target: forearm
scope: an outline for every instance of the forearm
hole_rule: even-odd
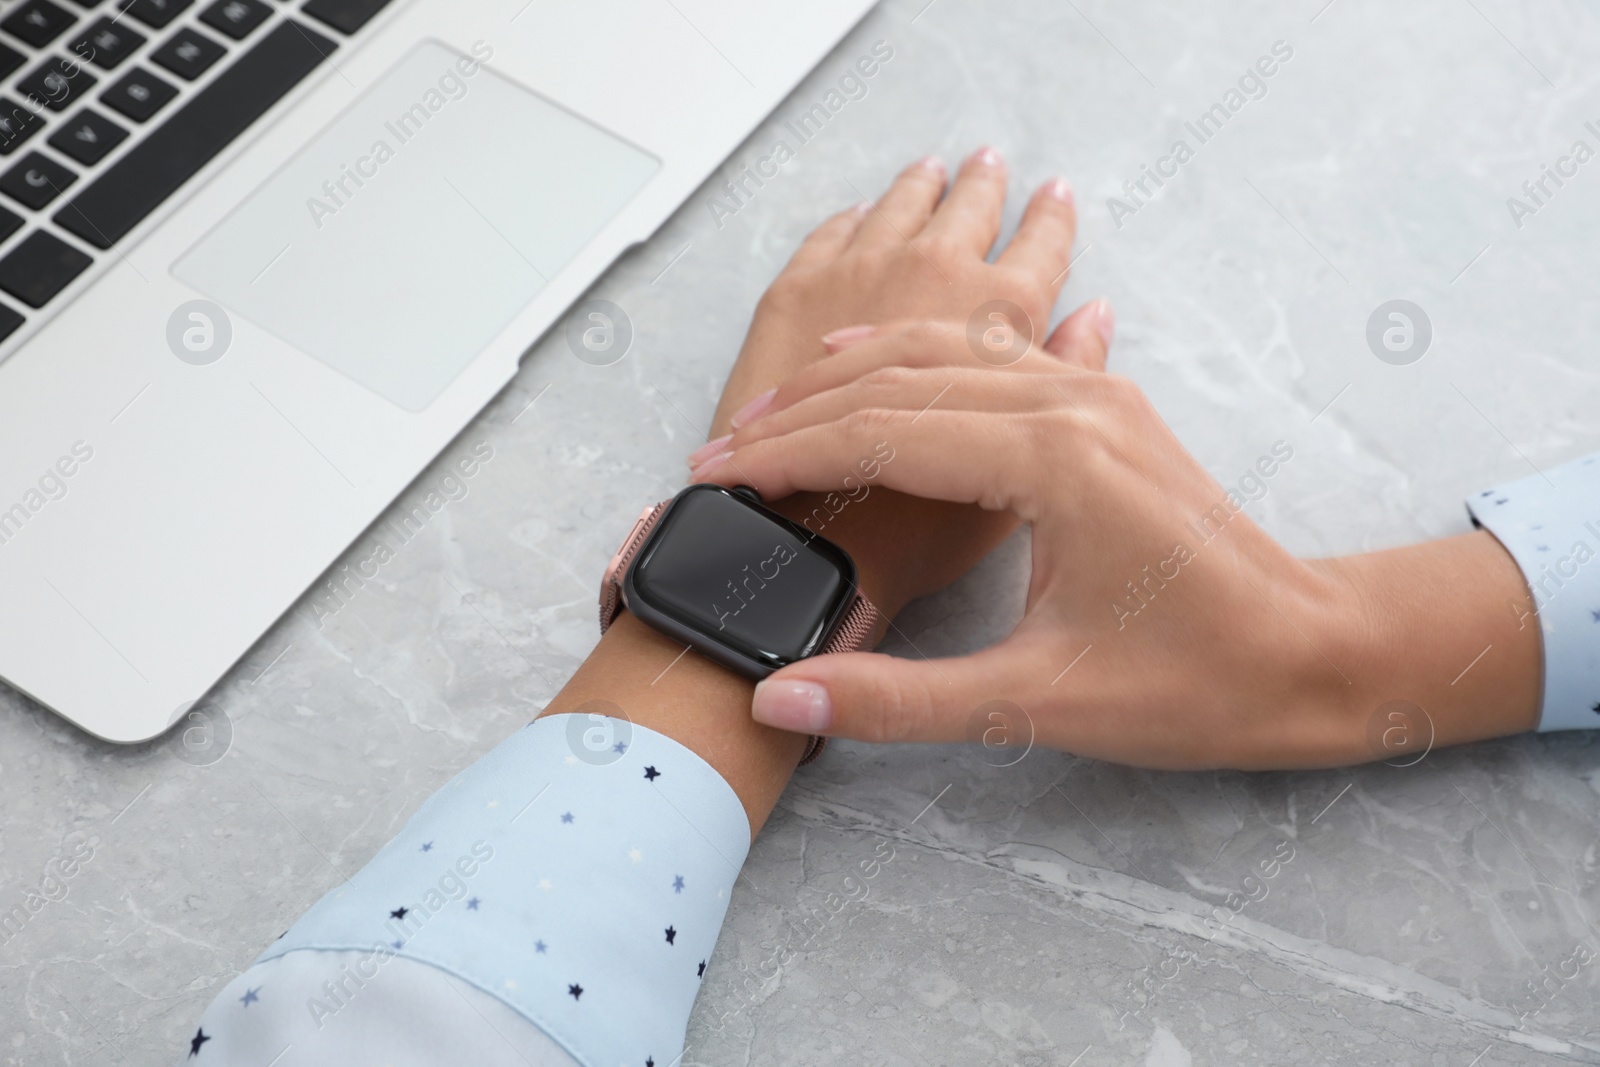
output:
[[[1408,700],[1422,707],[1431,721],[1434,745],[1442,746],[1527,731],[1537,726],[1542,665],[1539,626],[1524,578],[1514,560],[1489,532],[1477,532],[1406,547],[1316,563],[1341,592],[1329,656],[1350,682],[1337,688],[1342,716],[1351,729],[1352,742],[1364,746],[1350,758],[1387,758],[1388,753],[1371,748],[1383,732],[1370,730],[1373,719],[1389,701]],[[1416,746],[1428,739],[1425,732],[1407,742]]]

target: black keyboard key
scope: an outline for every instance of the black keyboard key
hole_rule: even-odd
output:
[[[69,45],[69,50],[82,61],[90,62],[105,70],[113,69],[144,44],[147,38],[125,25],[102,17]]]
[[[0,98],[0,156],[10,155],[16,150],[43,125],[43,121],[33,109],[24,104],[5,98]]]
[[[139,122],[147,121],[163,106],[177,95],[177,88],[141,69],[135,68],[108,89],[101,97],[102,102],[129,118]]]
[[[79,100],[97,81],[79,63],[58,57],[48,60],[19,82],[17,88],[23,93],[53,111],[60,111]]]
[[[388,4],[389,0],[311,0],[302,9],[304,13],[346,34],[353,34]]]
[[[235,40],[243,39],[271,15],[272,9],[260,0],[219,0],[203,11],[199,17],[201,21]]]
[[[33,308],[41,307],[59,292],[92,263],[91,257],[46,232],[36,230],[0,261],[0,288]]]
[[[46,0],[30,0],[0,22],[0,28],[27,44],[37,47],[45,47],[78,18],[72,13]]]
[[[35,210],[44,208],[77,179],[77,175],[66,167],[34,151],[0,176],[0,190],[25,207]]]
[[[239,56],[210,83],[53,216],[60,226],[98,248],[109,248],[314,69],[338,46],[332,41],[292,21],[280,22],[251,48]]]
[[[8,238],[22,226],[23,222],[22,217],[4,208],[0,208],[0,243]]]
[[[0,80],[8,77],[26,61],[24,54],[0,43]]]
[[[49,138],[48,143],[57,150],[86,166],[91,166],[97,163],[129,135],[126,130],[95,112],[86,108],[59,126]]]
[[[0,340],[4,340],[26,321],[23,316],[7,306],[0,305]]]
[[[161,29],[168,25],[175,17],[191,5],[194,0],[121,0],[119,5],[122,10],[129,12],[146,25],[156,29]]]
[[[218,43],[188,27],[183,27],[150,54],[152,62],[187,80],[194,80],[226,53],[226,49]]]

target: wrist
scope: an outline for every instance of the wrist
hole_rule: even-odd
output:
[[[1481,532],[1386,551],[1319,561],[1310,566],[1332,585],[1327,633],[1332,657],[1350,681],[1335,701],[1347,745],[1356,746],[1350,760],[1416,759],[1430,742],[1436,747],[1525,732],[1537,726],[1542,667],[1541,636],[1524,581],[1514,561],[1488,532]]]

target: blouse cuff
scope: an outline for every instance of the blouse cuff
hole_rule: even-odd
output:
[[[682,1051],[688,1019],[750,841],[749,823],[737,795],[716,771],[692,751],[656,731],[604,716],[566,713],[537,719],[468,768],[427,801],[392,841],[348,883],[325,896],[256,962],[303,950],[366,950],[376,974],[395,956],[432,965],[494,996],[532,1022],[582,1064],[670,1064]]]
[[[1542,632],[1543,686],[1539,731],[1600,728],[1600,563],[1594,562],[1600,550],[1600,455],[1587,456],[1520,480],[1480,492],[1466,502],[1474,523],[1489,530],[1516,560],[1536,605],[1531,612],[1523,601],[1512,601],[1507,607],[1525,626],[1538,624]]]

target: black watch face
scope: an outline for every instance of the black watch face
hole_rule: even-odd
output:
[[[699,632],[776,668],[814,653],[826,631],[853,593],[854,567],[848,556],[829,542],[811,537],[803,528],[717,485],[692,486],[675,500],[636,562],[632,577],[633,592],[655,610]]]

